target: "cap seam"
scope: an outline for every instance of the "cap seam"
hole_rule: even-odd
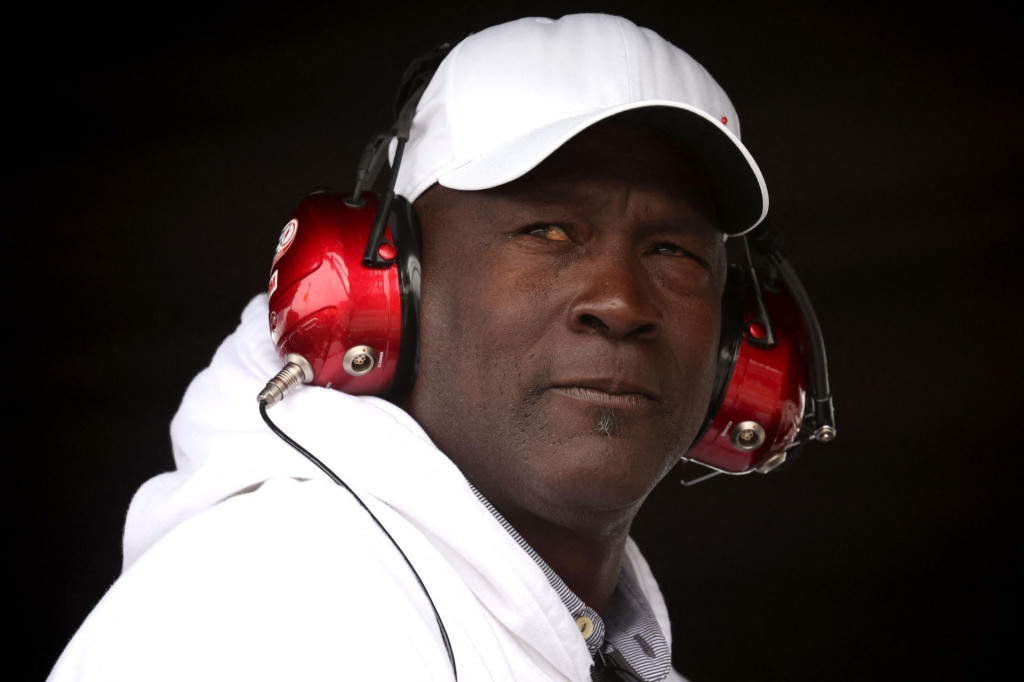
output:
[[[626,37],[622,18],[616,17],[615,27],[618,31],[623,50],[625,65],[626,78],[630,101],[636,101],[639,97],[635,87],[635,78],[634,67],[635,61],[630,44]]]

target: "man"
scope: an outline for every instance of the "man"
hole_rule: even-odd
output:
[[[395,189],[415,205],[422,229],[423,269],[418,372],[411,390],[388,401],[309,386],[297,390],[273,410],[278,424],[351,486],[349,494],[296,454],[261,421],[252,399],[282,364],[267,329],[267,296],[251,301],[239,327],[190,386],[171,427],[177,469],[147,482],[132,501],[126,526],[124,572],[83,625],[55,667],[50,680],[192,679],[645,680],[682,679],[671,667],[671,636],[664,599],[629,532],[632,520],[653,487],[696,440],[707,411],[714,377],[726,269],[724,236],[752,229],[768,211],[763,179],[738,137],[738,119],[725,93],[694,60],[653,33],[616,16],[572,14],[557,21],[529,18],[480,31],[453,48],[420,100]]]

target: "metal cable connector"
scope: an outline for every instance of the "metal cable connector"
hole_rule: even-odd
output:
[[[287,393],[300,383],[312,383],[314,376],[313,368],[308,361],[300,355],[292,353],[286,356],[286,364],[278,374],[266,384],[264,388],[258,395],[258,401],[264,403],[269,406],[281,401]]]

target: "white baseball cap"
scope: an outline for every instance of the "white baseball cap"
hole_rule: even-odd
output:
[[[740,139],[739,117],[726,93],[697,61],[655,33],[618,16],[590,13],[568,15],[558,19],[531,17],[500,24],[467,36],[444,58],[419,101],[395,183],[395,192],[412,202],[435,183],[457,190],[478,190],[496,187],[523,176],[575,135],[600,121],[627,111],[677,138],[711,185],[719,205],[726,235],[739,235],[757,226],[768,213],[768,193],[762,173]]]

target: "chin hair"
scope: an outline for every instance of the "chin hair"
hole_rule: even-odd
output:
[[[611,438],[618,435],[620,427],[620,419],[618,414],[614,409],[602,408],[598,416],[594,429],[595,433]]]

